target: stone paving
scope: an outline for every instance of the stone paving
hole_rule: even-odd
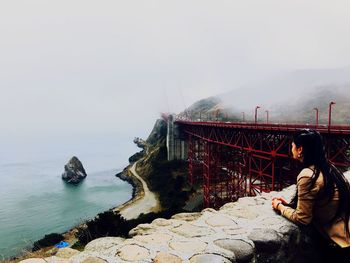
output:
[[[236,203],[227,203],[218,210],[206,209],[198,213],[185,213],[177,214],[168,220],[160,218],[156,219],[150,224],[140,224],[129,232],[131,238],[125,239],[117,237],[108,237],[96,239],[87,244],[84,251],[80,252],[69,248],[62,249],[53,257],[42,259],[28,259],[20,262],[25,263],[47,262],[96,263],[102,262],[158,262],[167,263],[188,262],[192,263],[261,262],[286,262],[288,258],[292,258],[299,249],[303,240],[302,235],[298,227],[274,212],[271,207],[271,199],[275,196],[282,196],[288,199],[294,194],[295,186],[291,186],[280,192],[265,193],[260,196],[240,198]]]

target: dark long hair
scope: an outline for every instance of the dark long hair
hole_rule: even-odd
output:
[[[307,167],[314,166],[313,173],[309,186],[310,191],[314,186],[321,172],[324,180],[324,186],[321,193],[323,197],[327,197],[330,202],[335,194],[335,187],[337,187],[339,195],[339,204],[335,216],[331,219],[330,223],[339,218],[343,218],[345,222],[345,227],[347,236],[350,235],[349,225],[350,203],[350,188],[349,184],[342,173],[332,164],[327,160],[324,143],[321,135],[317,131],[309,129],[304,129],[296,132],[293,138],[293,141],[297,147],[302,147],[302,163],[305,168]],[[297,204],[297,192],[290,204],[292,207],[296,208]]]

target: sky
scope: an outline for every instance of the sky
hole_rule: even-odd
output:
[[[339,68],[349,66],[350,56],[350,5],[349,1],[261,0],[252,1],[220,0],[215,1],[201,0],[151,1],[64,0],[56,1],[38,0],[22,1],[14,0],[8,1],[0,0],[0,140],[7,140],[60,135],[87,136],[107,133],[144,137],[148,135],[161,112],[179,112],[197,100],[239,88],[283,72],[304,69]]]

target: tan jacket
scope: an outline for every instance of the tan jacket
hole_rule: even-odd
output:
[[[304,168],[297,177],[298,201],[297,208],[295,209],[286,206],[282,206],[280,210],[282,215],[292,221],[300,224],[307,225],[312,222],[321,233],[329,237],[341,247],[346,247],[350,246],[350,238],[346,237],[344,220],[340,219],[330,225],[330,221],[336,213],[339,201],[339,197],[337,187],[335,190],[335,194],[330,202],[325,198],[321,198],[319,194],[324,185],[322,172],[311,190],[308,190],[308,184],[313,174],[312,170],[308,168]]]

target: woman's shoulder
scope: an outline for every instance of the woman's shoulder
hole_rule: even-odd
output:
[[[304,168],[299,174],[297,178],[299,181],[299,179],[304,177],[307,178],[311,178],[314,174],[314,170],[310,168]]]
[[[299,174],[297,178],[298,183],[300,181],[304,181],[305,183],[309,181],[314,176],[315,172],[313,169],[309,168],[304,168]],[[316,181],[317,186],[318,185],[321,186],[323,185],[323,175],[321,171]]]

